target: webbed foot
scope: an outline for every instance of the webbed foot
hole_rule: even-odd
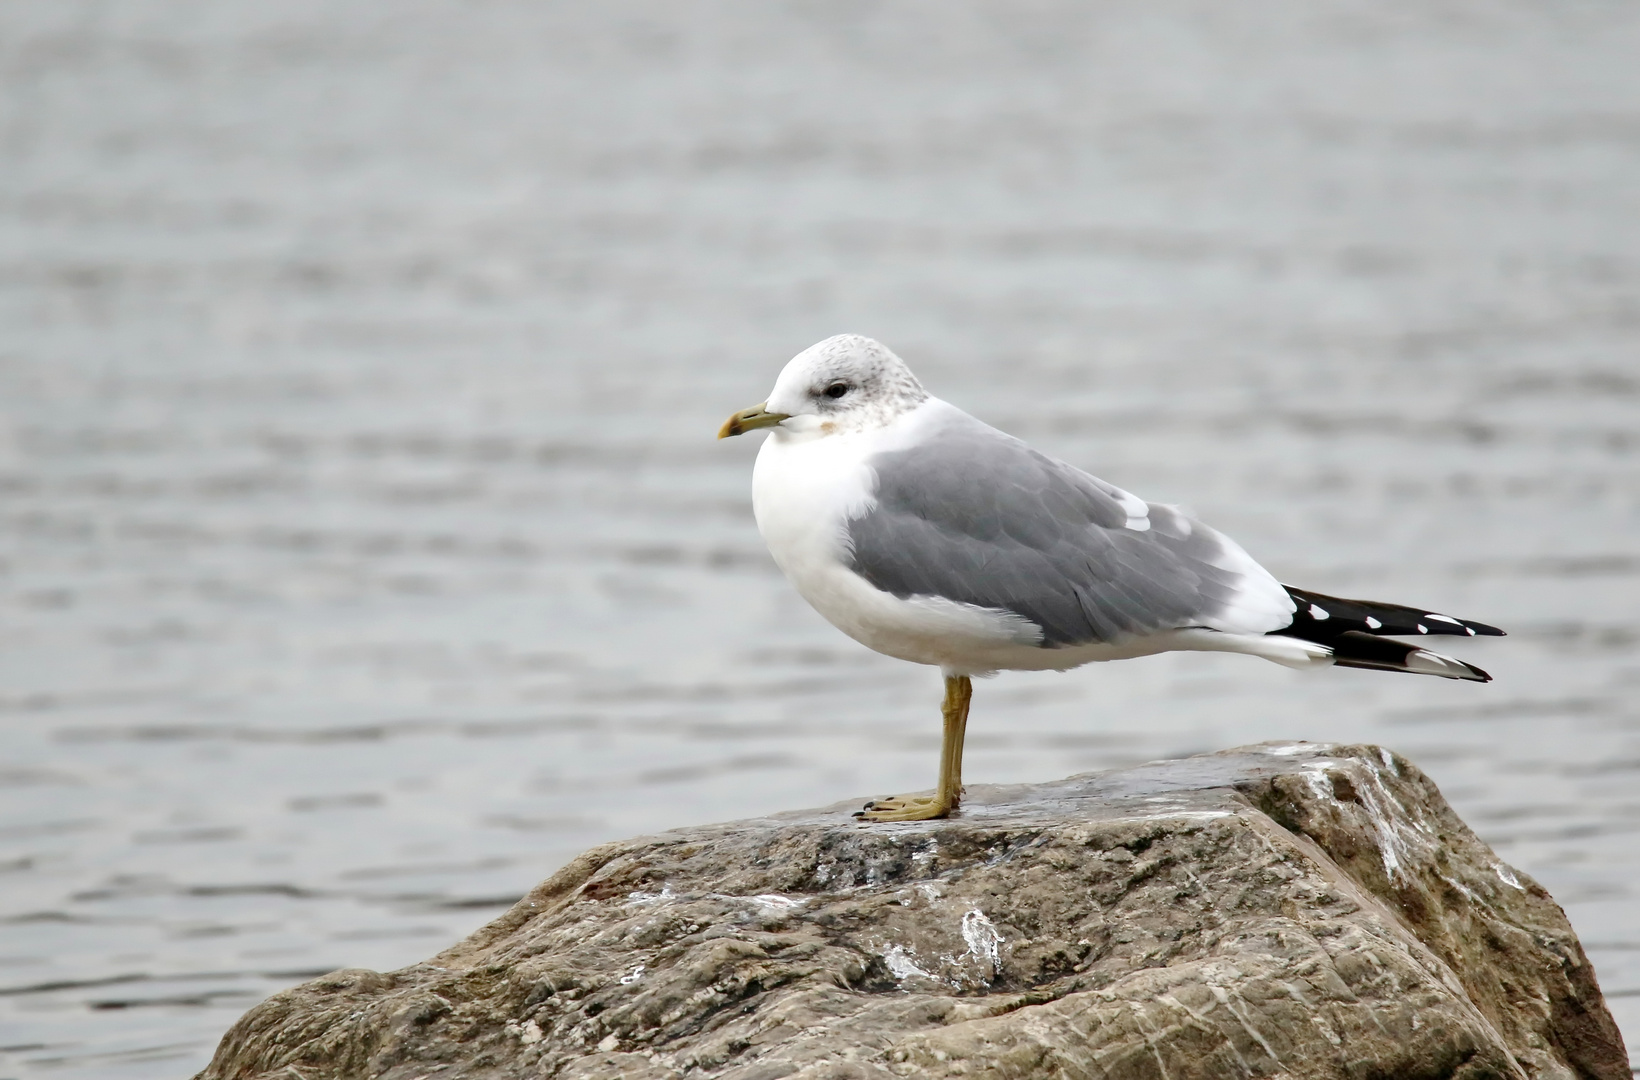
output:
[[[955,807],[955,800],[943,799],[937,796],[897,796],[872,801],[852,816],[858,819],[876,822],[896,822],[929,820],[947,817]]]

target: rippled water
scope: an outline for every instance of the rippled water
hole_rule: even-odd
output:
[[[1179,655],[1047,675],[1006,675],[978,686],[966,773],[971,781],[1025,781],[1271,738],[1382,741],[1418,761],[1502,856],[1541,879],[1569,909],[1632,1043],[1640,1039],[1640,50],[1640,14],[1632,5],[1199,3],[209,4],[153,2],[0,6],[0,1077],[178,1077],[203,1064],[225,1026],[263,995],[338,965],[391,968],[422,958],[484,921],[578,850],[609,837],[931,784],[938,738],[938,675],[865,652],[809,612],[773,568],[750,521],[749,473],[756,440],[712,441],[724,414],[762,399],[784,359],[830,332],[870,332],[905,355],[935,393],[1149,498],[1187,503],[1295,585],[1432,605],[1512,631],[1454,647],[1498,676],[1488,687],[1345,670],[1307,676],[1235,656]]]

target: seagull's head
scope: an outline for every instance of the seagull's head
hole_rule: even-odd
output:
[[[766,427],[787,433],[812,437],[876,429],[925,401],[929,396],[904,362],[878,341],[859,335],[844,333],[819,342],[800,353],[785,366],[766,402],[733,414],[718,432],[719,439]]]

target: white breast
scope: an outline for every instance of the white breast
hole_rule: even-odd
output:
[[[847,521],[869,509],[874,479],[865,461],[874,451],[874,432],[800,437],[773,431],[759,452],[753,475],[753,508],[758,528],[777,564],[810,603],[823,610],[822,601],[838,587],[833,571],[845,570],[848,559]]]
[[[1016,665],[1009,660],[1039,651],[1040,628],[1016,615],[930,597],[901,599],[874,587],[851,569],[847,522],[871,509],[876,480],[867,462],[873,454],[907,444],[921,425],[937,419],[945,403],[932,399],[879,430],[854,433],[773,433],[760,450],[753,476],[753,504],[758,527],[776,562],[805,599],[833,625],[874,650],[909,661],[936,665],[952,672],[977,673]]]

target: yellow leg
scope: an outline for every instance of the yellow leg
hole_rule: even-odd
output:
[[[964,676],[958,679],[957,691],[960,695],[959,715],[954,725],[954,738],[955,746],[952,756],[954,776],[952,783],[955,806],[965,790],[962,778],[962,771],[966,726],[972,695],[972,685],[970,677]],[[950,720],[946,720],[947,731],[953,726]],[[948,698],[951,692],[948,684]]]
[[[945,678],[945,699],[942,707],[943,735],[938,785],[933,796],[892,797],[871,802],[854,816],[870,821],[914,821],[945,817],[959,805],[962,792],[962,759],[966,725],[972,694],[972,682],[966,675]]]

